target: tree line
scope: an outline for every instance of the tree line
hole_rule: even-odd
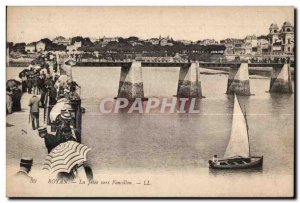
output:
[[[225,51],[226,47],[223,45],[218,44],[216,45],[210,45],[190,44],[186,45],[179,41],[170,40],[173,45],[171,46],[162,46],[159,44],[153,44],[149,42],[145,41],[139,40],[139,38],[134,36],[127,38],[118,38],[118,41],[111,41],[104,45],[102,41],[91,42],[90,38],[87,37],[85,38],[81,36],[77,36],[72,38],[71,39],[71,45],[77,42],[81,42],[82,46],[78,50],[80,51],[89,52],[110,53],[158,53],[170,55],[174,55],[176,53],[203,53],[220,52]],[[53,42],[47,38],[39,40],[45,43],[45,51],[66,51],[67,47],[64,45],[59,45]],[[25,52],[26,43],[16,43],[8,42],[7,46],[11,51],[20,52]],[[136,41],[136,45],[132,44]]]

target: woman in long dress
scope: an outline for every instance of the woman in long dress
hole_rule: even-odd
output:
[[[28,92],[27,91],[27,80],[25,72],[24,74],[23,72],[21,76],[22,84],[22,93]]]

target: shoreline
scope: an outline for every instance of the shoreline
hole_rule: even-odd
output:
[[[249,78],[252,79],[269,79],[271,76],[272,68],[270,67],[265,67],[265,69],[254,67],[249,67]],[[229,68],[227,67],[215,67],[203,68],[201,67],[199,68],[201,76],[202,75],[228,75],[229,73]],[[294,69],[295,68],[291,67],[291,72],[292,80],[294,80]],[[113,68],[121,68],[119,67],[95,67],[98,68],[102,69]],[[6,68],[24,68],[23,66],[17,67],[10,66]],[[159,67],[162,69],[166,70],[169,67]],[[94,67],[92,66],[85,66],[81,68],[85,68],[85,67],[89,68]],[[170,69],[174,69],[172,70],[176,71],[176,68],[172,67],[169,68]],[[82,67],[80,66],[73,66],[76,68],[80,68]],[[6,78],[9,79],[14,79],[12,78]],[[155,68],[157,67],[152,67]]]

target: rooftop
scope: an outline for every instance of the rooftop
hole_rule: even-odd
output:
[[[287,21],[283,23],[283,27],[292,26],[290,22]]]
[[[272,23],[270,26],[270,29],[279,29],[278,25],[276,23]]]
[[[65,40],[66,38],[62,36],[59,36],[55,38],[54,37],[53,41],[56,40]]]

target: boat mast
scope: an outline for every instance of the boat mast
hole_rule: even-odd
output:
[[[245,104],[244,106],[245,112],[244,117],[246,122],[247,130],[248,143],[249,149],[249,155],[251,159],[251,154],[250,151],[251,153],[250,148],[250,144],[249,133],[248,129],[249,130],[247,119],[246,111]]]

